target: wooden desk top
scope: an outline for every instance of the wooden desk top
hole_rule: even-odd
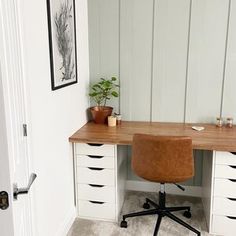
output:
[[[236,125],[232,128],[223,127],[219,128],[214,125],[210,124],[194,124],[172,123],[147,122],[122,121],[122,125],[114,127],[109,127],[106,125],[94,124],[93,122],[89,122],[85,125],[69,138],[69,141],[75,143],[101,143],[112,144],[127,145],[131,145],[132,143],[133,134],[137,133],[141,133],[157,135],[187,136],[191,137],[193,141],[193,148],[203,150],[210,150],[227,151],[236,152]],[[200,131],[192,130],[191,126],[204,126],[206,130]]]

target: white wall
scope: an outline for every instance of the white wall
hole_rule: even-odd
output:
[[[33,168],[38,177],[35,183],[35,195],[34,206],[36,232],[38,236],[56,236],[65,234],[64,230],[66,225],[73,219],[75,212],[74,204],[72,147],[67,138],[86,123],[86,110],[88,106],[87,90],[89,82],[88,49],[87,0],[76,0],[77,22],[77,39],[78,61],[78,83],[55,91],[51,91],[51,87],[49,55],[48,34],[46,6],[46,1],[32,1],[22,0],[22,9],[24,37],[23,41],[26,54],[25,58],[28,98],[28,108],[31,124],[29,135],[32,145],[31,152],[33,164]]]

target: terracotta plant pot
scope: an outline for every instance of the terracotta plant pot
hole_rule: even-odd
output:
[[[111,115],[112,113],[113,108],[108,106],[93,106],[95,107],[91,107],[90,109],[93,119],[96,124],[103,124],[107,123],[107,117]]]

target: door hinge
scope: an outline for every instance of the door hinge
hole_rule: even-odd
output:
[[[23,136],[27,136],[27,124],[23,124]]]

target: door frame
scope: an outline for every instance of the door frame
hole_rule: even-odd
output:
[[[5,144],[2,141],[1,146],[5,145],[5,153],[4,158],[1,160],[8,165],[8,169],[6,169],[6,177],[9,181],[8,189],[6,185],[9,196],[9,201],[10,207],[6,210],[8,217],[10,223],[13,227],[12,231],[13,235],[17,236],[19,231],[16,227],[17,223],[16,214],[14,204],[16,204],[13,199],[13,184],[16,180],[13,174],[15,167],[15,159],[16,161],[18,152],[17,147],[17,143],[19,143],[19,136],[14,134],[22,132],[22,139],[23,135],[23,128],[18,126],[19,120],[19,109],[22,113],[23,123],[30,125],[29,118],[27,115],[27,99],[28,99],[26,91],[26,78],[24,64],[23,44],[22,31],[23,22],[20,13],[20,6],[21,2],[18,0],[10,0],[4,1],[0,0],[0,5],[0,84],[0,98],[3,98],[1,112],[4,111],[0,118],[5,120],[4,121],[2,128],[6,136]],[[36,235],[33,217],[33,195],[31,192],[24,203],[24,215],[26,215],[22,224],[27,236]],[[24,180],[28,180],[32,169],[32,163],[29,158],[30,154],[29,137],[27,137],[26,148],[25,168],[23,175]]]
[[[14,234],[13,211],[11,201],[12,203],[12,192],[10,176],[9,159],[8,151],[7,136],[7,130],[6,125],[4,100],[3,93],[2,79],[1,64],[1,60],[0,63],[0,122],[0,131],[1,135],[0,140],[0,147],[1,153],[0,164],[0,168],[1,166],[5,167],[0,171],[0,179],[4,179],[0,184],[0,191],[5,191],[8,193],[9,201],[9,208],[5,210],[0,210],[1,212],[0,211],[1,232],[0,232],[3,236],[8,235],[14,235]]]

